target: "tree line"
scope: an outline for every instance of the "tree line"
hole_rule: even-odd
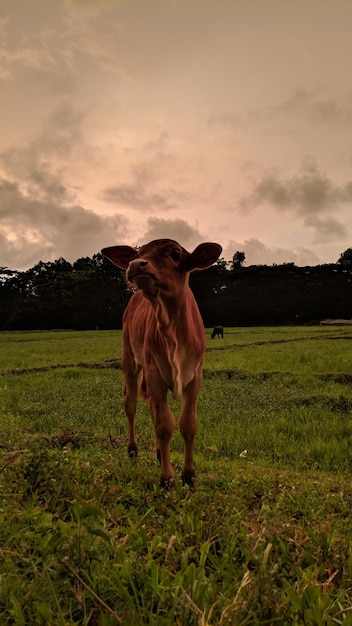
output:
[[[337,263],[314,266],[299,267],[291,263],[270,266],[262,265],[244,266],[245,256],[243,252],[235,252],[231,262],[221,259],[210,269],[191,273],[190,284],[196,298],[206,327],[220,324],[224,326],[296,324],[316,323],[325,318],[339,318],[350,319],[352,315],[352,248],[342,253]],[[62,258],[52,262],[40,262],[32,268],[22,272],[0,267],[0,330],[89,329],[121,329],[123,312],[132,292],[125,279],[125,273],[114,266],[99,253],[91,257],[80,258],[72,264]]]

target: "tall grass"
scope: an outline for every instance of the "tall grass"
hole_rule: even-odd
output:
[[[197,492],[191,493],[178,482],[172,492],[160,491],[152,427],[146,404],[140,402],[137,423],[140,452],[138,460],[131,463],[126,454],[126,422],[122,408],[122,371],[99,366],[120,355],[121,332],[0,334],[0,522],[0,623],[73,625],[148,624],[222,625],[261,624],[352,624],[352,495],[351,356],[350,349],[352,334],[349,328],[293,328],[227,329],[224,340],[208,338],[203,384],[198,405],[199,418],[196,450]],[[172,443],[172,460],[178,474],[182,465],[182,440],[177,432]],[[180,403],[171,401],[176,416]]]

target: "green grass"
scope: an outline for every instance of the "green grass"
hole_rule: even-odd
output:
[[[92,363],[119,356],[121,352],[121,331],[92,331],[80,332],[76,331],[48,332],[42,332],[0,333],[0,371],[14,369],[47,367],[59,364],[74,364],[78,362],[85,362]]]
[[[348,372],[352,371],[352,327],[280,327],[276,329],[269,328],[251,329],[226,329],[224,340],[208,340],[209,352],[205,364],[205,369],[209,363],[210,370],[222,370],[227,369],[255,373],[280,371],[300,374]]]
[[[294,327],[290,328],[226,329],[225,340],[209,339],[198,406],[199,417],[196,444],[197,492],[181,487],[182,439],[176,431],[172,446],[172,459],[178,479],[174,491],[160,491],[152,427],[146,403],[140,402],[137,422],[140,456],[132,463],[126,453],[126,422],[122,406],[122,370],[100,367],[121,354],[121,332],[0,333],[0,478],[0,623],[103,626],[112,624],[199,625],[285,624],[306,625],[352,624],[352,451],[351,328]],[[179,402],[170,401],[177,416]]]

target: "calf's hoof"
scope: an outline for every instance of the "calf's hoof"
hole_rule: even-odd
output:
[[[138,450],[137,445],[136,443],[132,443],[128,445],[128,454],[130,458],[136,458],[138,455]]]
[[[175,482],[174,477],[170,477],[166,478],[160,477],[160,487],[166,490],[170,490],[174,488],[175,486]]]
[[[182,473],[182,480],[183,486],[188,485],[190,489],[190,490],[194,491],[195,489],[195,485],[196,479],[194,470],[184,470]]]

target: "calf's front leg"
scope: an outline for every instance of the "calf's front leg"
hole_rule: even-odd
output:
[[[184,464],[182,472],[182,478],[183,484],[188,484],[193,490],[195,486],[195,467],[193,455],[194,447],[194,441],[196,433],[196,406],[197,398],[200,386],[201,375],[197,375],[187,386],[182,393],[182,402],[181,411],[179,419],[179,429],[184,442]]]
[[[167,403],[167,389],[164,384],[159,380],[157,385],[150,387],[149,404],[150,411],[153,421],[155,434],[157,445],[157,453],[160,464],[160,486],[167,488],[171,488],[174,484],[174,473],[171,465],[170,454],[170,445],[174,433],[175,421]]]

